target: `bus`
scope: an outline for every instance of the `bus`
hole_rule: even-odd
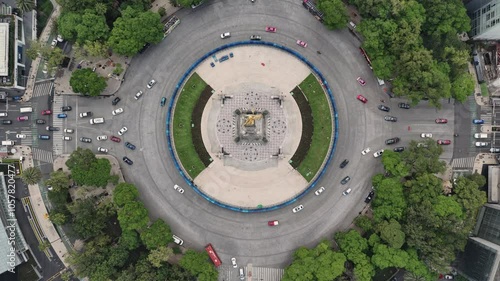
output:
[[[362,55],[363,55],[367,62],[370,68],[371,69],[372,69],[372,65],[371,61],[366,52],[363,48],[360,47],[359,49],[360,49]]]
[[[213,263],[214,263],[215,267],[219,267],[222,263],[220,260],[220,259],[217,254],[213,248],[211,244],[208,244],[205,248],[205,249]]]

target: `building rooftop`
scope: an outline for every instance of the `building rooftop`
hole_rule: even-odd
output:
[[[8,74],[8,64],[9,36],[9,23],[0,23],[0,76],[7,76]]]

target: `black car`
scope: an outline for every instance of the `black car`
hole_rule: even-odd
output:
[[[129,142],[125,142],[125,146],[130,149],[133,150],[137,149],[136,148],[136,146]]]
[[[391,138],[386,140],[385,143],[387,145],[398,143],[400,140],[400,138],[396,137],[395,138]]]
[[[41,119],[36,119],[36,124],[41,125],[41,124],[45,124],[47,122],[45,120]]]
[[[400,103],[398,104],[399,108],[407,109],[410,109],[410,105],[406,103]]]
[[[382,111],[389,112],[390,110],[390,108],[388,107],[383,105],[379,105],[378,108],[378,109]]]
[[[340,168],[342,168],[346,167],[349,162],[346,158],[340,165]]]
[[[2,120],[2,124],[5,125],[11,125],[12,124],[12,120]]]
[[[46,128],[47,131],[59,131],[60,129],[58,127],[48,126]]]
[[[48,135],[38,135],[38,138],[42,140],[50,140],[50,136]]]
[[[251,35],[250,38],[250,40],[261,40],[261,36],[257,35]]]
[[[139,54],[141,54],[145,52],[151,45],[150,43],[146,43],[140,51],[139,49]]]
[[[346,176],[346,177],[342,179],[341,184],[343,185],[347,184],[350,180],[351,178],[348,176]]]
[[[386,115],[384,118],[385,121],[393,122],[397,122],[397,118],[393,116]]]
[[[405,149],[405,147],[396,147],[395,149],[394,147],[394,152],[403,152]]]
[[[374,194],[374,191],[372,190],[365,199],[365,203],[370,203],[373,198]]]
[[[118,97],[117,97],[113,99],[112,104],[113,105],[117,105],[121,99]]]
[[[133,163],[133,161],[127,157],[125,157],[127,156],[123,157],[123,161],[129,165],[132,165]]]
[[[66,111],[71,111],[72,109],[72,107],[70,106],[62,106],[61,109],[61,111],[65,112]]]
[[[80,140],[82,142],[87,143],[91,143],[92,141],[92,139],[90,138],[85,137],[81,137]]]

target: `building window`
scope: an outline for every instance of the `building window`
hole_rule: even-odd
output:
[[[491,18],[494,18],[495,16],[495,11],[493,11],[489,14],[491,14]]]
[[[491,21],[491,26],[492,28],[495,24],[495,20]]]
[[[489,4],[486,8],[487,13],[489,10],[490,12],[490,6]]]
[[[490,15],[492,14],[489,13],[487,14],[486,15],[486,21],[490,20]]]

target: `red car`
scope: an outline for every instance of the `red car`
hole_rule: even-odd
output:
[[[122,141],[121,140],[120,138],[115,136],[111,136],[110,139],[113,141],[118,143]]]
[[[360,95],[359,96],[358,94],[357,99],[364,103],[368,102],[367,101],[367,100],[364,96]]]
[[[44,115],[51,115],[52,113],[52,111],[50,110],[42,110],[41,114]]]
[[[356,79],[361,86],[364,86],[366,83],[367,82],[360,77],[359,77]]]
[[[274,220],[272,221],[268,221],[268,226],[275,226],[279,225],[279,221],[278,220]]]
[[[307,47],[307,43],[301,40],[297,40],[296,43],[300,46],[306,48]]]
[[[21,116],[17,117],[17,120],[20,121],[25,121],[29,120],[29,117],[27,116]]]
[[[275,27],[267,26],[265,30],[267,32],[275,33],[277,32],[277,28]]]
[[[443,124],[448,122],[448,120],[446,119],[439,118],[435,120],[435,123],[439,124]]]
[[[449,145],[451,144],[451,140],[439,140],[438,139],[437,144],[442,145]]]

